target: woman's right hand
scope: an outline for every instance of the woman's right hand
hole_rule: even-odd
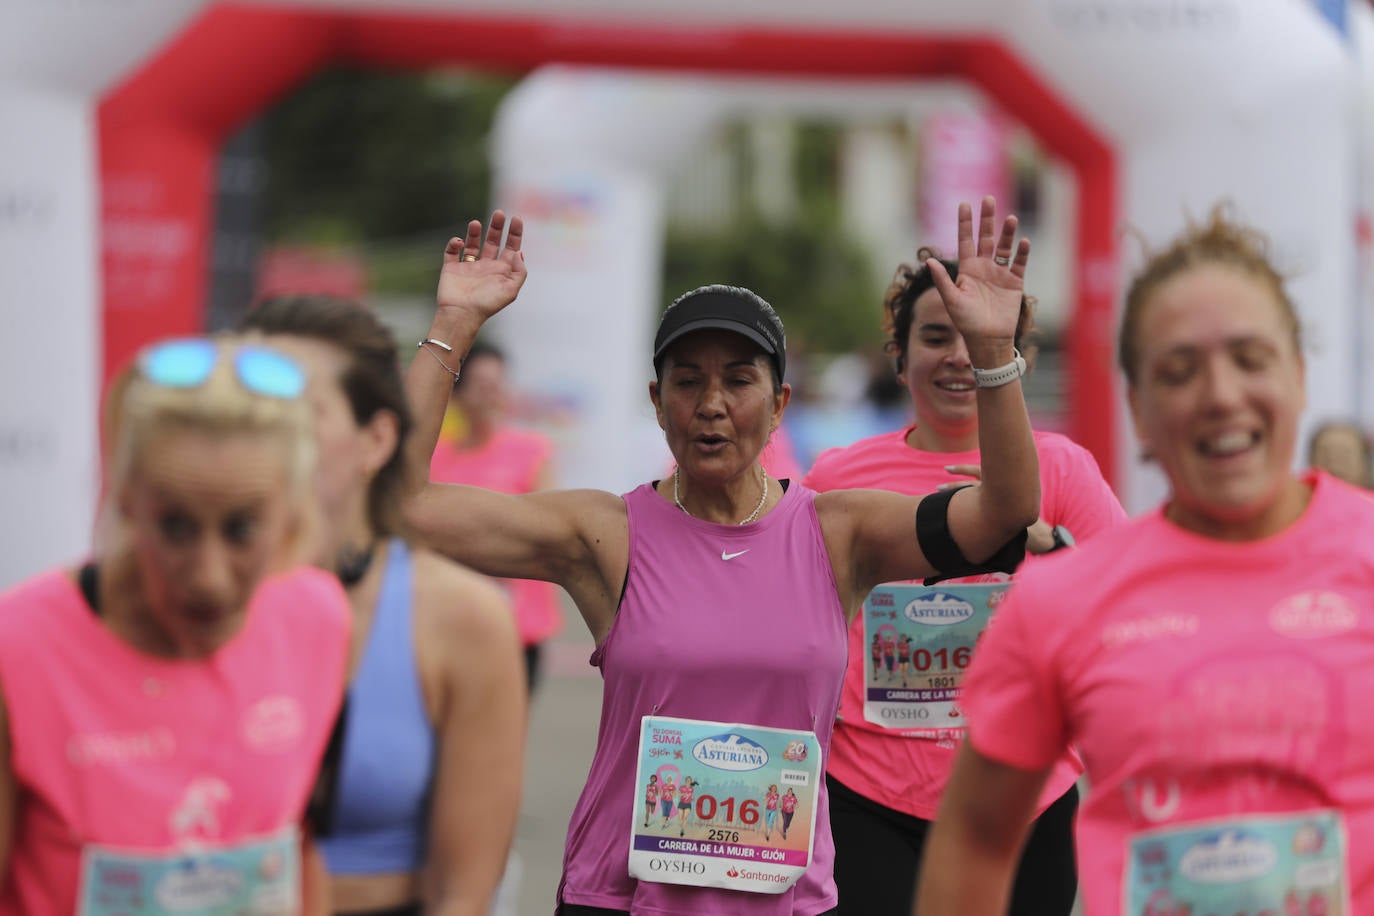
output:
[[[446,244],[437,292],[437,307],[440,312],[451,311],[469,313],[483,322],[514,301],[526,278],[526,270],[521,249],[523,222],[517,215],[510,218],[504,249],[501,243],[507,220],[504,211],[496,210],[492,215],[484,240],[482,222],[473,219],[468,225],[465,238],[454,237]]]

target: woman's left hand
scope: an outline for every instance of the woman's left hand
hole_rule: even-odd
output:
[[[970,342],[1010,343],[1014,339],[1020,314],[1024,275],[1030,248],[1029,240],[1024,238],[1016,242],[1017,218],[1011,214],[1003,219],[1000,235],[996,231],[996,205],[993,196],[982,199],[977,237],[975,241],[971,205],[961,202],[958,211],[958,278],[955,282],[937,259],[926,261],[935,285],[956,328]]]

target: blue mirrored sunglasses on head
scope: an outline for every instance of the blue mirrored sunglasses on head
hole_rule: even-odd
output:
[[[205,384],[225,352],[211,340],[204,338],[182,338],[153,345],[140,356],[139,367],[145,378],[160,386],[175,388],[193,388]],[[298,398],[305,388],[305,373],[295,361],[275,350],[260,345],[244,344],[233,348],[231,352],[234,370],[239,381],[248,391],[265,396],[286,399]]]

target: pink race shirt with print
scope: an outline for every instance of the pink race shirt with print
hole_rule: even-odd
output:
[[[0,596],[0,684],[8,720],[17,801],[13,850],[0,894],[0,914],[72,913],[76,906],[83,850],[96,845],[151,853],[222,844],[274,835],[299,824],[341,701],[350,628],[348,601],[333,575],[304,569],[265,582],[255,595],[241,632],[207,660],[169,660],[141,653],[108,630],[95,615],[66,570],[43,574]]]
[[[553,446],[547,438],[537,433],[510,427],[502,427],[478,448],[465,449],[450,441],[440,440],[432,457],[430,475],[432,481],[476,486],[509,494],[522,494],[536,491],[541,485],[540,476],[551,459]],[[508,590],[516,612],[517,624],[524,646],[532,646],[557,634],[563,628],[558,586],[540,580],[506,579],[500,581]]]
[[[870,723],[864,717],[864,636],[862,612],[849,627],[849,659],[827,773],[843,785],[888,808],[932,821],[957,756],[956,729],[936,740]],[[970,479],[948,473],[946,465],[980,464],[978,451],[943,453],[921,451],[906,444],[912,426],[821,453],[804,483],[817,491],[851,488],[878,488],[916,496],[934,492],[941,484]],[[1123,510],[1103,479],[1092,455],[1064,436],[1039,431],[1034,435],[1040,463],[1042,518],[1051,525],[1064,525],[1080,542],[1124,520]],[[1081,768],[1072,754],[1066,754],[1056,767],[1040,801],[1040,812],[1071,788]],[[885,655],[891,656],[897,648],[890,636],[881,643]],[[1009,577],[998,575],[957,581],[1004,581]]]
[[[1031,771],[1052,765],[1070,741],[1080,748],[1092,787],[1078,815],[1077,841],[1082,892],[1089,916],[1125,912],[1124,900],[1145,898],[1151,881],[1168,882],[1167,870],[1151,876],[1139,867],[1145,850],[1164,867],[1168,836],[1195,837],[1193,830],[1227,839],[1228,849],[1198,849],[1192,864],[1261,864],[1299,855],[1333,854],[1340,829],[1309,834],[1285,849],[1253,836],[1256,816],[1318,822],[1319,813],[1332,808],[1348,839],[1347,876],[1355,914],[1374,914],[1374,652],[1374,501],[1324,473],[1306,478],[1315,490],[1302,518],[1278,535],[1252,543],[1219,542],[1184,531],[1156,511],[1067,554],[1047,559],[1018,579],[975,655],[963,696],[973,747],[993,760]],[[1274,906],[1307,904],[1315,892],[1301,888],[1270,891]],[[1322,886],[1334,876],[1330,862],[1305,871],[1306,882]]]

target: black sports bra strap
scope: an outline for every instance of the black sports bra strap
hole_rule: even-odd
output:
[[[95,616],[101,616],[98,586],[98,565],[93,562],[88,562],[79,569],[77,580],[79,588],[86,602]]]
[[[318,770],[314,787],[307,805],[305,820],[314,836],[325,837],[332,835],[341,766],[341,759],[346,731],[349,708],[349,697],[346,691]]]

